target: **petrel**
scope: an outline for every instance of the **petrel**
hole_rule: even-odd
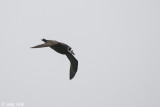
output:
[[[53,40],[49,40],[43,39],[41,40],[46,43],[42,44],[32,47],[30,48],[36,48],[49,47],[56,51],[57,52],[61,54],[66,55],[70,62],[70,80],[74,77],[77,71],[78,67],[78,60],[72,55],[75,55],[71,47],[64,43]]]

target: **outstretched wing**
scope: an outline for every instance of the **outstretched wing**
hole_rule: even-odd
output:
[[[70,80],[74,77],[77,71],[78,67],[78,61],[70,52],[69,54],[68,52],[67,57],[70,61],[71,65],[70,66]]]
[[[30,48],[40,48],[45,47],[49,47],[51,45],[49,45],[45,43],[46,44],[41,44]]]
[[[53,45],[55,45],[59,43],[57,41],[47,40],[47,42],[43,44],[41,44],[30,48],[36,48],[49,47]]]

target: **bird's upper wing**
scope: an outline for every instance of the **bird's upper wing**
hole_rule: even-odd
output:
[[[58,43],[59,42],[55,41],[48,40],[46,43],[42,44],[32,47],[30,48],[38,48],[47,47],[58,44]]]

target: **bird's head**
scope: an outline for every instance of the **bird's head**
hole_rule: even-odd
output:
[[[44,42],[47,42],[47,40],[43,38],[44,39],[40,39]]]

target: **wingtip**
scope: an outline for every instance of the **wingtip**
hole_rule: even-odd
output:
[[[70,77],[70,80],[74,79],[72,78],[74,77]]]
[[[72,80],[75,76],[76,73],[72,74],[70,74],[70,80]]]

